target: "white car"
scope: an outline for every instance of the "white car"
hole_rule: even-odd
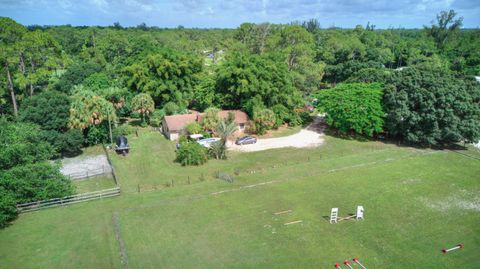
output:
[[[207,148],[209,148],[211,144],[215,142],[220,141],[220,138],[205,138],[207,139],[202,139],[197,141],[197,143],[198,143],[203,146]]]

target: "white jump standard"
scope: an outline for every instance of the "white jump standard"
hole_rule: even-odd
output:
[[[338,208],[332,208],[331,210],[330,221],[329,221],[331,224],[336,223],[338,223],[338,221],[347,220],[355,218],[357,220],[363,220],[364,218],[364,210],[363,206],[357,206],[356,214],[354,215],[349,216],[345,217],[338,217],[338,212],[339,212]]]

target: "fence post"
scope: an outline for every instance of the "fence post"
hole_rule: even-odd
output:
[[[171,181],[172,185],[171,183],[172,187],[174,187],[174,180],[172,179]]]

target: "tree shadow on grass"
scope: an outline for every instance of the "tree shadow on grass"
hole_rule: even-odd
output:
[[[344,140],[356,141],[361,142],[379,142],[388,145],[394,145],[398,147],[411,148],[420,149],[418,150],[427,149],[440,151],[444,150],[463,151],[469,150],[468,149],[465,144],[463,145],[459,143],[440,144],[436,145],[421,144],[409,143],[402,141],[398,138],[390,137],[386,134],[378,134],[372,137],[369,137],[362,135],[357,134],[353,132],[347,134],[343,133],[332,127],[326,126],[323,132],[327,135]]]

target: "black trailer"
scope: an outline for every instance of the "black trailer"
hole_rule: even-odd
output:
[[[129,154],[129,147],[127,138],[124,136],[118,136],[116,140],[116,144],[115,151],[119,154],[121,154],[125,156],[128,152]]]

